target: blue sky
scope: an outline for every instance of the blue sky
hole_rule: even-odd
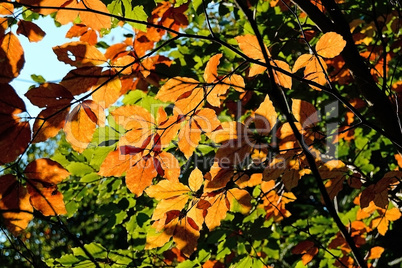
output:
[[[39,43],[30,43],[27,38],[21,35],[18,35],[21,44],[24,50],[25,64],[19,76],[10,83],[21,97],[24,99],[28,110],[31,115],[37,115],[40,110],[34,106],[23,96],[27,91],[30,86],[36,84],[31,78],[31,74],[41,75],[49,82],[57,82],[61,80],[72,67],[71,66],[57,60],[57,58],[52,49],[52,47],[63,44],[71,40],[65,38],[66,33],[72,25],[65,25],[60,27],[56,27],[52,18],[48,17],[42,17],[34,22],[46,32],[46,36]],[[16,27],[15,25],[12,30],[15,34]]]

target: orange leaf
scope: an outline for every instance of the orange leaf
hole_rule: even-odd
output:
[[[190,78],[182,77],[176,77],[169,80],[161,87],[156,96],[156,98],[166,102],[175,102],[175,112],[178,114],[186,114],[193,110],[202,108],[202,104],[204,99],[204,93],[203,89],[199,86],[199,82],[194,79]]]
[[[132,166],[137,162],[138,162],[141,157],[140,153],[135,155],[125,154],[121,154],[120,149],[116,149],[118,150],[111,151],[106,157],[102,164],[98,173],[99,175],[107,177],[111,176],[115,176],[117,177],[122,176],[122,174],[128,170]]]
[[[208,208],[208,212],[205,218],[205,223],[209,230],[211,231],[220,225],[222,220],[226,217],[227,212],[229,209],[229,205],[227,200],[223,194],[220,194],[213,197],[208,198],[206,199],[210,204],[211,202],[211,207]]]
[[[92,139],[92,137],[96,129],[97,124],[101,126],[104,125],[105,120],[105,116],[103,108],[92,101],[88,100],[75,107],[66,119],[66,123],[64,127],[64,131],[66,134],[66,139],[72,146],[77,152],[83,152]]]
[[[179,181],[180,171],[180,165],[178,161],[174,155],[170,153],[162,151],[162,152],[158,153],[154,158],[158,161],[160,167],[164,172],[163,177],[170,181],[177,182]]]
[[[0,83],[7,83],[14,79],[14,78],[18,76],[25,62],[23,49],[17,37],[11,32],[9,32],[0,38],[0,57],[1,61],[0,68]]]
[[[0,14],[3,15],[13,15],[14,9],[14,5],[11,3],[0,3]]]
[[[126,177],[126,184],[128,189],[137,196],[141,196],[143,192],[146,188],[152,184],[152,180],[157,176],[157,172],[154,166],[153,159],[151,158],[141,158],[138,162],[133,165],[127,172]]]
[[[379,246],[374,246],[376,247],[371,248],[369,254],[368,259],[379,259],[384,251],[385,250],[384,248]]]
[[[261,60],[265,64],[265,60],[260,46],[257,38],[255,35],[247,34],[249,35],[239,36],[235,38],[238,43],[241,50],[249,57],[257,60]],[[271,55],[270,54],[266,46],[264,46],[269,57]]]
[[[166,199],[186,194],[190,192],[190,189],[186,186],[179,182],[174,182],[167,180],[163,180],[158,183],[158,184],[150,186],[146,190],[147,195],[157,200]]]
[[[18,234],[27,227],[30,221],[33,217],[33,210],[32,206],[29,201],[29,195],[25,187],[21,186],[14,175],[8,174],[0,177],[0,204],[1,216],[8,230],[14,234]]]
[[[210,58],[205,68],[204,75],[204,79],[206,83],[211,83],[217,80],[218,79],[217,66],[219,65],[220,59],[222,56],[221,52],[220,54],[217,54]]]
[[[245,215],[251,210],[251,197],[249,193],[245,190],[234,188],[231,189],[227,191],[227,198],[230,204],[230,208],[232,211],[239,212]]]
[[[297,246],[292,249],[292,253],[295,254],[303,254],[302,259],[303,264],[306,265],[309,263],[318,252],[318,248],[316,247],[315,246],[313,242],[307,240],[305,241],[299,242]]]
[[[340,34],[333,32],[327,32],[319,39],[316,45],[316,48],[317,54],[325,58],[332,58],[340,54],[345,46],[346,42]]]
[[[193,153],[195,149],[198,145],[200,140],[201,140],[201,130],[193,121],[189,121],[180,131],[179,135],[179,139],[178,146],[180,150],[184,155],[187,159],[192,156]]]
[[[268,95],[266,95],[264,101],[260,104],[259,108],[255,111],[254,120],[255,126],[257,130],[257,132],[263,134],[267,135],[272,129],[275,125],[278,119],[276,111]]]
[[[27,37],[30,42],[37,42],[41,41],[46,34],[39,26],[32,22],[23,20],[19,20],[18,25],[17,34],[21,34]]]
[[[312,126],[319,122],[318,112],[317,111],[314,106],[310,103],[299,99],[292,99],[292,112],[296,119],[303,127],[305,129],[310,126]]]
[[[99,31],[103,28],[108,30],[111,26],[111,20],[110,16],[94,13],[96,12],[90,12],[67,9],[59,9],[56,15],[56,20],[63,25],[72,22],[79,16],[82,23],[95,30]],[[81,1],[64,1],[63,7],[86,10],[89,9],[99,11],[104,13],[109,14],[109,12],[105,5],[99,0],[85,0],[85,4]]]
[[[35,120],[33,129],[34,133],[34,138],[33,142],[35,143],[44,141],[49,138],[54,137],[58,134],[59,130],[63,128],[64,124],[70,108],[62,109],[59,106],[54,108],[48,108],[42,111]]]
[[[53,47],[53,51],[57,56],[58,60],[63,62],[72,66],[81,67],[88,66],[101,65],[105,63],[106,59],[104,55],[95,47],[84,42],[76,41],[77,42],[72,42],[64,44],[65,45]]]
[[[275,80],[277,84],[285,88],[291,89],[292,85],[292,77],[289,76],[278,71],[274,70]],[[273,65],[274,65],[279,68],[283,69],[283,70],[288,72],[291,73],[290,67],[289,66],[286,62],[278,60],[273,60]]]
[[[232,75],[223,80],[223,83],[225,83],[229,85],[235,89],[236,91],[240,92],[244,92],[245,90],[245,83],[243,77],[240,77],[242,76],[236,74],[232,74]]]
[[[26,186],[30,195],[30,201],[33,207],[41,212],[45,216],[50,216],[66,214],[67,213],[63,199],[63,195],[57,189],[57,185],[48,185],[40,182],[32,181]]]
[[[165,226],[165,222],[164,218],[165,218],[167,212],[172,210],[176,210],[180,211],[184,208],[188,201],[190,196],[186,194],[182,195],[180,195],[172,198],[166,199],[162,199],[157,205],[154,211],[152,216],[152,220],[156,221],[160,221],[158,223],[154,224],[154,226],[157,230],[157,231],[161,230]],[[148,190],[154,186],[150,186],[150,187],[146,189],[146,193],[148,193]]]
[[[120,78],[116,77],[111,80],[109,79],[111,78],[100,78],[97,83],[93,88],[95,89],[102,85],[103,83],[103,86],[96,90],[92,95],[92,99],[101,105],[102,107],[107,108],[111,105],[116,102],[118,98],[120,98],[121,94],[120,89],[121,91],[121,83]]]
[[[50,159],[45,158],[41,158],[33,161],[28,164],[24,171],[25,174],[29,180],[33,180],[52,185],[57,185],[67,177],[71,174],[58,163]]]

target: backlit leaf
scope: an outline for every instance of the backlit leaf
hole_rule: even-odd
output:
[[[174,182],[167,180],[163,180],[158,183],[159,184],[153,185],[147,188],[146,192],[149,196],[154,198],[158,200],[165,199],[185,194],[191,191],[190,190],[187,186],[186,186],[179,182]]]
[[[327,32],[320,38],[316,45],[316,48],[317,54],[325,58],[332,58],[340,54],[345,46],[346,42],[340,34],[333,32]]]
[[[126,183],[127,187],[131,192],[137,196],[141,196],[143,192],[146,188],[152,184],[152,180],[157,176],[157,172],[154,166],[152,158],[142,158],[133,166],[127,171],[126,179]]]
[[[18,76],[25,62],[24,53],[23,49],[17,37],[11,32],[10,32],[0,37],[0,63],[1,61],[0,68],[0,83],[7,83],[14,79],[14,78]]]
[[[41,158],[33,161],[28,164],[24,171],[24,172],[28,179],[33,180],[39,181],[44,183],[56,185],[58,184],[71,174],[58,163],[50,159],[46,158]]]
[[[10,174],[0,176],[0,210],[2,210],[0,214],[8,230],[14,234],[18,234],[19,233],[26,228],[33,217],[33,208],[29,200],[29,195],[25,187],[19,184],[15,176]]]
[[[76,67],[95,66],[105,64],[106,60],[105,56],[95,47],[90,45],[87,43],[79,41],[71,42],[60,46],[53,47],[53,51],[57,56],[58,60]]]
[[[46,34],[39,26],[34,23],[29,21],[19,20],[18,25],[17,34],[21,34],[27,37],[30,42],[37,42],[41,41]]]

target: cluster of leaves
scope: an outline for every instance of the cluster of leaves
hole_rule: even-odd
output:
[[[20,0],[0,2],[0,88],[3,94],[0,100],[0,163],[3,167],[0,179],[1,238],[6,246],[0,248],[8,258],[6,264],[59,267],[147,267],[151,266],[208,267],[274,267],[302,267],[308,264],[319,267],[368,267],[397,264],[401,257],[394,243],[398,242],[402,202],[399,197],[402,175],[402,134],[399,128],[399,96],[401,92],[400,49],[401,21],[398,13],[391,4],[366,1],[276,1],[160,1],[141,3],[125,0],[102,1],[98,0]],[[72,25],[65,37],[73,40],[52,48],[58,60],[73,67],[58,83],[35,79],[37,84],[23,93],[30,103],[40,109],[39,115],[30,115],[21,97],[10,84],[20,73],[24,65],[24,51],[18,38],[27,38],[31,42],[40,42],[46,33],[34,22],[41,16],[51,16],[58,25]],[[103,37],[122,26],[131,28],[120,43],[107,43]],[[348,29],[346,33],[338,27],[339,22]]]

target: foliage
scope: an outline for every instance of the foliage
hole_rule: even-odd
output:
[[[399,1],[304,1],[250,0],[218,1],[198,0],[194,1],[62,0],[0,1],[0,91],[0,161],[2,166],[0,179],[1,245],[0,262],[8,267],[227,267],[382,267],[400,264],[402,257],[398,248],[401,234],[402,136],[399,105],[401,97],[401,22]],[[10,83],[19,76],[25,62],[21,38],[28,38],[29,42],[40,42],[46,34],[35,22],[40,16],[51,16],[57,25],[71,25],[66,37],[72,40],[52,48],[58,60],[73,67],[60,82],[45,81],[46,74],[31,74],[35,84],[22,94],[40,110],[38,115],[31,114],[23,100]],[[117,33],[124,37],[121,42],[108,41],[105,37]]]

